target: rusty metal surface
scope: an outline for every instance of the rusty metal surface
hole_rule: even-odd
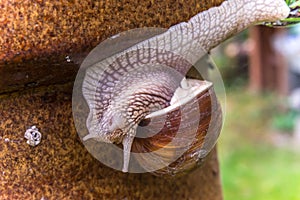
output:
[[[71,99],[72,83],[75,78],[80,62],[90,50],[103,40],[117,33],[130,29],[140,27],[168,27],[181,21],[185,21],[197,13],[221,2],[217,0],[186,1],[180,0],[152,1],[94,1],[64,0],[56,1],[38,0],[34,1],[24,0],[8,0],[0,2],[1,13],[0,20],[0,93],[7,93],[0,98],[0,199],[133,199],[194,199],[217,200],[222,199],[217,154],[214,150],[203,166],[187,176],[182,177],[172,180],[154,176],[149,174],[125,174],[115,171],[104,166],[91,156],[80,142],[74,127],[71,109]],[[37,147],[32,147],[27,144],[24,135],[26,129],[35,124],[43,135],[41,143]],[[67,83],[71,84],[46,87],[38,87],[49,85]],[[70,61],[65,57],[69,55]],[[18,93],[8,93],[13,91]]]
[[[126,30],[143,27],[156,27],[167,28],[175,24],[188,19],[199,12],[221,3],[221,0],[201,1],[194,0],[190,1],[177,0],[159,1],[148,0],[148,1],[127,0],[117,1],[94,1],[64,0],[56,1],[38,0],[34,1],[26,0],[7,0],[0,2],[1,13],[0,20],[0,93],[15,91],[33,86],[49,85],[57,83],[65,83],[75,79],[75,75],[80,63],[90,50],[102,41],[116,34]]]
[[[66,87],[62,85],[48,88],[34,89],[20,93],[12,94],[0,97],[0,168],[0,199],[116,199],[182,199],[217,200],[222,199],[219,168],[216,151],[213,151],[206,161],[204,165],[188,175],[173,179],[167,179],[149,174],[127,174],[108,168],[92,157],[83,146],[76,132],[72,117],[71,92],[71,85]],[[27,144],[24,136],[25,130],[35,124],[42,135],[41,143],[34,147]]]
[[[179,0],[157,1],[150,0],[148,1],[124,0],[120,1],[98,1],[62,0],[56,1],[38,0],[34,1],[28,0],[7,0],[0,3],[1,10],[0,27],[1,36],[0,41],[0,64],[4,63],[17,62],[23,59],[34,59],[54,54],[64,57],[75,52],[82,52],[93,47],[105,38],[126,30],[141,27],[168,27],[178,22],[187,20],[197,13],[221,2],[220,0],[204,1],[187,1]]]

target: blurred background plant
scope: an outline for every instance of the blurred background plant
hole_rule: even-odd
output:
[[[249,87],[249,55],[251,51],[255,51],[253,42],[249,37],[249,32],[245,31],[223,44],[212,52],[212,57],[222,74],[226,88],[227,100],[226,115],[225,124],[219,140],[219,150],[222,180],[225,200],[239,199],[248,200],[280,200],[284,199],[295,200],[300,200],[300,122],[300,116],[299,112],[300,106],[300,79],[294,77],[300,75],[300,71],[291,70],[295,67],[291,58],[297,61],[300,70],[300,42],[297,42],[300,37],[300,32],[296,32],[299,27],[284,31],[284,34],[279,34],[282,40],[276,43],[280,44],[281,53],[286,60],[288,73],[288,91],[286,95],[279,94],[273,90],[265,90],[262,92],[253,92]],[[289,57],[284,52],[293,52],[293,56]],[[288,37],[292,41],[294,45],[288,44]],[[284,43],[289,50],[283,48]],[[274,38],[274,41],[279,39]]]
[[[280,112],[274,115],[272,122],[272,126],[276,129],[280,131],[285,132],[291,134],[292,134],[293,131],[295,126],[296,120],[299,116],[300,116],[298,112],[294,110],[290,110],[284,113],[280,113]]]

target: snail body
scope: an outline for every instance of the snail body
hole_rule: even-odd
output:
[[[124,162],[127,162],[124,165],[123,172],[128,170],[129,155],[134,137],[135,137],[138,123],[154,110],[158,110],[170,106],[171,99],[176,89],[180,86],[179,84],[183,77],[176,71],[166,67],[158,66],[153,66],[149,67],[144,67],[120,77],[114,89],[111,103],[103,113],[103,117],[99,124],[95,128],[101,131],[101,137],[98,135],[89,134],[82,139],[86,140],[90,138],[101,138],[100,140],[109,143],[113,142],[118,143],[122,142],[124,149]],[[126,90],[123,88],[129,88]]]
[[[84,137],[83,141],[91,139],[107,143],[122,143],[124,154],[122,172],[128,172],[131,152],[139,153],[136,158],[145,169],[163,174],[175,174],[192,169],[199,164],[202,158],[206,156],[215,143],[222,126],[222,114],[220,106],[214,92],[212,83],[202,80],[193,80],[184,78],[190,68],[204,55],[227,38],[255,23],[265,21],[275,21],[287,17],[289,10],[284,1],[280,0],[228,0],[221,5],[198,14],[186,22],[173,26],[165,32],[135,45],[123,51],[94,64],[87,69],[82,88],[83,95],[89,107],[89,113],[86,123],[89,134]],[[155,135],[151,135],[149,131],[145,131],[148,138],[136,138],[140,133],[138,126],[149,121],[148,129],[158,130]]]

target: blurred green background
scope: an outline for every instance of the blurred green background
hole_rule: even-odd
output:
[[[252,95],[246,92],[245,88],[242,86],[232,90],[227,90],[227,110],[225,122],[219,141],[219,152],[224,196],[225,200],[239,199],[248,200],[300,200],[300,153],[287,147],[277,146],[272,143],[270,134],[272,134],[271,120],[274,113],[275,104],[273,95]]]
[[[218,147],[221,169],[221,175],[223,187],[224,199],[229,200],[241,199],[242,200],[300,200],[300,143],[296,143],[293,138],[291,132],[295,124],[286,105],[286,98],[271,92],[256,94],[248,90],[248,74],[247,53],[243,53],[242,47],[247,45],[247,30],[222,45],[211,54],[221,72],[225,83],[227,99],[225,123],[218,142]]]

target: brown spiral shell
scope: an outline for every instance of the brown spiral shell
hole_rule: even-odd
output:
[[[143,134],[147,134],[147,130],[151,135],[151,130],[162,125],[162,129],[158,133],[151,137],[145,138],[135,138],[132,149],[135,153],[147,153],[151,152],[153,153],[150,157],[140,154],[137,159],[143,166],[150,171],[161,164],[165,164],[167,166],[152,172],[158,175],[173,175],[184,172],[188,172],[201,164],[203,159],[213,146],[220,132],[222,125],[222,112],[214,91],[213,87],[209,87],[200,93],[194,98],[184,105],[166,114],[151,118],[151,122]],[[201,84],[202,81],[192,80],[193,84]],[[206,138],[207,134],[210,136]],[[156,151],[160,149],[162,151]],[[183,151],[184,153],[180,155]]]

